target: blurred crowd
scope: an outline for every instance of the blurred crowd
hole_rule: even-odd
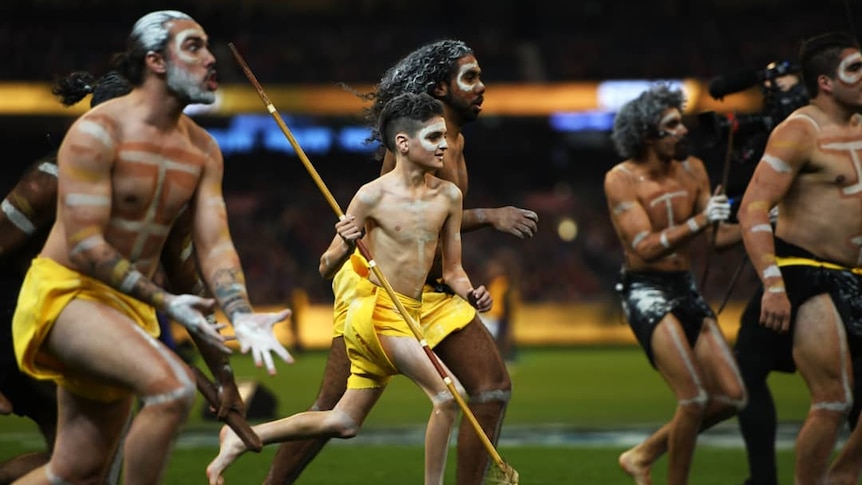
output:
[[[233,0],[192,1],[14,0],[0,4],[0,42],[7,52],[0,80],[48,80],[74,69],[104,70],[110,55],[122,49],[131,24],[141,13],[154,8],[177,8],[193,15],[207,30],[223,67],[221,74],[226,81],[241,80],[226,49],[227,41],[237,44],[262,81],[284,83],[375,82],[386,67],[419,44],[447,37],[461,38],[475,49],[490,82],[563,81],[584,79],[709,77],[740,67],[760,66],[778,58],[793,58],[799,39],[824,30],[848,30],[852,21],[840,0],[816,2],[795,0],[703,1],[662,0],[653,2],[630,0],[563,2],[548,0],[515,0],[460,2],[441,0],[417,3],[403,0],[317,1],[304,0],[292,2]]]

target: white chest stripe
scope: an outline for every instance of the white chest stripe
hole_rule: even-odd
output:
[[[31,222],[27,216],[6,199],[4,199],[0,204],[0,208],[3,212],[14,225],[24,233],[29,235],[34,233],[36,229],[35,225]]]

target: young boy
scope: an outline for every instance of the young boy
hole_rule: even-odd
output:
[[[417,322],[420,311],[422,290],[433,261],[438,243],[442,245],[444,281],[459,295],[482,312],[491,309],[492,299],[484,286],[474,289],[462,266],[460,232],[463,196],[457,186],[432,175],[441,167],[447,144],[443,105],[428,94],[404,94],[391,100],[380,115],[379,128],[384,144],[396,157],[395,169],[360,188],[348,208],[346,216],[336,224],[337,236],[321,258],[320,273],[330,279],[353,254],[357,239],[364,236],[379,268],[388,279],[402,304]],[[360,269],[365,275],[357,286],[355,297],[348,312],[344,335],[351,366],[348,389],[333,410],[305,412],[254,427],[264,444],[313,437],[351,438],[356,435],[362,423],[382,393],[392,375],[404,374],[419,385],[431,399],[433,407],[426,431],[425,484],[442,484],[449,439],[458,411],[457,404],[402,316],[393,307],[393,303],[374,275]],[[233,432],[222,428],[220,453],[206,469],[210,484],[222,484],[221,472],[247,449]]]

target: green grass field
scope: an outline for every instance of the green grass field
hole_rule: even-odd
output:
[[[670,418],[675,403],[667,387],[637,348],[610,348],[523,349],[511,370],[514,388],[500,447],[501,454],[520,472],[524,485],[553,484],[626,484],[631,482],[617,467],[616,458],[625,446],[574,441],[518,442],[506,438],[532,431],[564,430],[567,436],[603,430],[652,430]],[[395,379],[367,420],[363,434],[351,441],[333,441],[308,468],[299,484],[349,485],[421,483],[423,456],[421,443],[388,443],[369,438],[394,429],[396,434],[420,433],[430,408],[424,395],[403,376]],[[316,395],[326,354],[315,352],[299,355],[294,366],[282,365],[274,378],[255,368],[247,356],[237,356],[232,359],[239,379],[254,379],[277,395],[279,415],[286,415],[307,409]],[[216,435],[219,425],[201,418],[203,402],[199,400],[173,455],[165,484],[205,484],[204,468],[217,451]],[[745,453],[740,447],[698,446],[690,483],[733,485],[746,478]],[[808,408],[807,391],[797,375],[774,374],[770,380],[781,421],[802,421]],[[0,418],[0,460],[25,451],[39,449],[42,444],[32,423],[15,417]],[[272,446],[258,455],[246,454],[227,471],[227,484],[261,483],[276,447]],[[792,484],[793,455],[789,449],[779,452],[780,481]],[[655,484],[664,482],[666,460],[661,460],[654,469]],[[454,447],[450,453],[448,483],[454,483]],[[729,430],[735,430],[735,421],[722,425]]]

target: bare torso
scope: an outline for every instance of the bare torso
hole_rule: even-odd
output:
[[[635,199],[643,208],[648,217],[652,232],[658,232],[670,227],[685,223],[691,217],[697,213],[698,201],[704,197],[701,191],[703,181],[699,180],[702,170],[702,162],[696,159],[682,162],[671,162],[666,172],[658,174],[652,173],[645,167],[631,161],[622,162],[613,169],[624,173],[618,175],[626,180]],[[671,271],[690,270],[689,244],[685,243],[674,251],[654,261],[646,261],[635,252],[630,245],[623,244],[626,268],[630,270]]]
[[[810,106],[801,110],[794,123],[811,123],[817,125],[817,137],[810,158],[800,171],[780,205],[776,236],[805,249],[824,259],[852,267],[862,266],[862,191],[862,117],[856,115],[849,126],[840,126],[832,123],[815,107]]]
[[[426,184],[421,190],[411,189],[395,180],[395,172],[390,172],[363,187],[356,196],[368,207],[367,224],[368,240],[376,261],[394,289],[402,294],[419,299],[428,273],[434,261],[441,230],[456,201],[460,203],[460,197],[455,185],[426,174]]]
[[[101,136],[111,136],[114,156],[111,173],[110,220],[104,230],[104,239],[146,276],[151,276],[157,267],[162,247],[176,218],[192,198],[208,156],[211,139],[185,116],[171,130],[160,130],[142,120],[134,111],[140,109],[130,97],[124,97],[104,104],[86,114],[78,123],[89,123],[89,129]],[[58,204],[58,218],[51,231],[42,254],[67,266],[80,270],[70,258],[67,232],[62,221],[65,204],[75,204],[75,182],[64,184],[61,177],[60,197],[65,199]],[[87,178],[87,173],[71,173],[71,178]],[[86,151],[88,147],[72,145],[69,150]],[[60,173],[64,176],[63,163],[60,159]]]

